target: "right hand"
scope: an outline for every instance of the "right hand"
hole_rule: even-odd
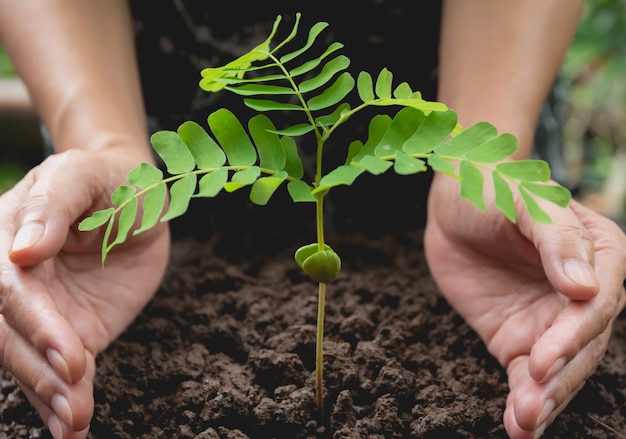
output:
[[[127,172],[146,158],[134,156],[127,151],[113,148],[99,151],[73,150],[53,155],[32,170],[12,189],[0,197],[0,363],[11,373],[56,439],[86,438],[93,413],[93,382],[95,371],[95,356],[107,347],[136,317],[158,288],[168,260],[170,240],[167,224],[160,224],[154,229],[134,237],[111,253],[102,268],[100,250],[102,232],[78,232],[76,224],[85,216],[96,210],[108,207],[111,193],[119,184],[125,182]]]

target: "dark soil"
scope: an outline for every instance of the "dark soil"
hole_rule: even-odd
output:
[[[334,438],[506,438],[501,419],[508,389],[505,373],[462,319],[445,303],[429,276],[422,250],[420,231],[374,237],[358,234],[329,237],[345,262],[341,276],[328,287],[325,352],[325,423],[321,422],[314,403],[314,360],[317,287],[298,270],[291,255],[302,240],[283,233],[282,237],[215,235],[204,242],[189,238],[176,240],[170,268],[158,294],[125,333],[99,356],[95,388],[95,409],[90,438]],[[607,353],[596,373],[545,435],[550,438],[626,438],[626,315],[615,323],[615,331]],[[32,438],[49,437],[38,417],[6,371],[0,370],[0,438]]]

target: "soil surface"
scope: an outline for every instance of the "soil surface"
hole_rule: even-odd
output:
[[[321,421],[314,402],[314,360],[317,287],[298,270],[291,255],[303,238],[286,233],[249,236],[215,234],[198,239],[182,237],[176,238],[170,267],[158,294],[125,333],[99,356],[95,388],[95,409],[90,438],[308,438],[506,438],[501,419],[508,389],[505,373],[471,329],[442,298],[429,275],[422,249],[420,230],[374,236],[363,234],[343,234],[327,237],[343,258],[343,273],[327,290],[325,357],[325,423]],[[601,365],[567,409],[545,433],[547,438],[626,438],[626,314],[615,323],[614,335]],[[46,438],[50,436],[6,370],[0,369],[0,438]]]

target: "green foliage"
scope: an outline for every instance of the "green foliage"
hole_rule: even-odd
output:
[[[103,260],[112,248],[126,240],[138,216],[141,221],[133,235],[148,230],[160,221],[170,220],[185,213],[192,197],[214,197],[222,191],[231,192],[249,187],[251,202],[261,205],[268,203],[275,191],[285,184],[293,201],[319,203],[336,186],[352,184],[363,173],[378,175],[392,169],[401,176],[424,172],[428,166],[459,179],[461,184],[461,195],[482,211],[485,207],[483,191],[486,176],[491,175],[497,206],[512,221],[516,220],[515,195],[516,191],[535,220],[545,222],[550,220],[535,199],[540,198],[564,206],[570,200],[568,191],[549,182],[550,170],[543,161],[504,162],[517,148],[517,140],[509,134],[498,134],[491,124],[483,121],[464,130],[458,125],[456,114],[441,103],[426,101],[406,83],[394,86],[392,73],[385,68],[374,77],[362,71],[355,80],[347,70],[351,60],[336,53],[344,46],[334,42],[315,52],[317,38],[328,25],[320,22],[311,28],[305,44],[289,51],[287,47],[298,33],[299,14],[291,33],[272,48],[272,41],[281,19],[277,19],[270,37],[248,53],[222,67],[203,69],[200,87],[209,92],[225,90],[242,95],[244,104],[260,113],[250,119],[245,127],[231,111],[221,108],[207,116],[209,132],[195,122],[186,122],[176,131],[160,131],[152,136],[151,143],[165,164],[170,175],[166,177],[155,167],[144,163],[129,173],[127,185],[122,186],[111,196],[113,207],[96,213],[79,224],[84,231],[107,225],[102,251]],[[370,120],[367,139],[353,141],[347,152],[345,163],[325,173],[322,164],[324,144],[335,130],[365,107],[401,107],[394,115],[378,114]],[[297,139],[306,134],[314,135],[318,146],[316,175],[309,181],[305,179]],[[267,115],[275,111],[290,111],[303,114],[301,123],[278,130]],[[318,250],[306,256],[329,260],[332,272],[340,266],[331,249],[324,247],[322,228],[318,226]],[[358,98],[354,103],[347,99],[356,88]],[[116,237],[110,236],[115,221],[117,225]],[[298,265],[305,266],[305,259],[298,260]],[[318,211],[318,225],[322,221]]]

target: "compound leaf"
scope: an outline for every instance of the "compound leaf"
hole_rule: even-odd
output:
[[[195,160],[185,143],[176,132],[170,131],[158,131],[151,136],[151,143],[153,147],[165,164],[169,173],[173,175],[176,175],[192,171],[195,167]]]
[[[188,208],[190,200],[196,188],[196,175],[190,173],[173,183],[170,189],[170,203],[167,212],[161,219],[161,221],[168,221],[184,214]]]

